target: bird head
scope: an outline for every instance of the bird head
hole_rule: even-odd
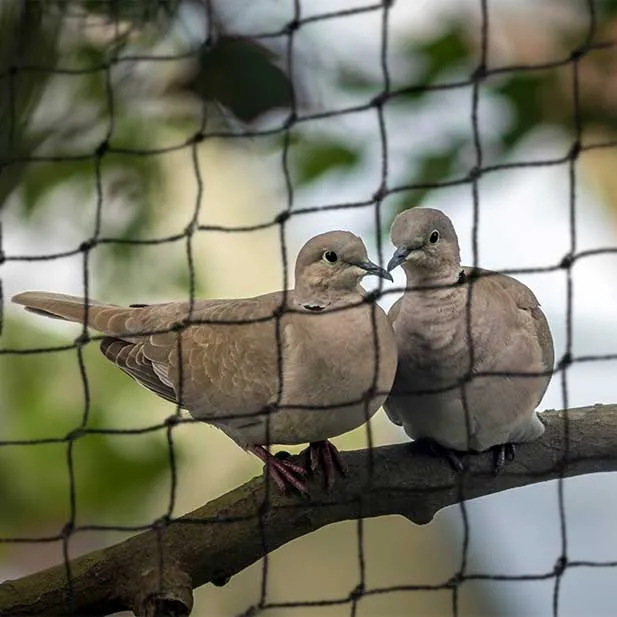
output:
[[[460,251],[457,236],[451,221],[444,213],[436,209],[422,208],[412,208],[401,213],[396,217],[392,225],[390,235],[396,249],[388,264],[388,272],[401,264],[407,273],[417,275],[423,279],[434,278],[438,279],[447,278],[454,274],[458,275],[460,268]]]
[[[369,260],[366,248],[362,240],[351,232],[343,231],[331,231],[314,237],[303,246],[296,260],[296,287],[329,290],[343,292],[356,290],[362,278],[367,275],[373,275],[392,280],[392,276],[384,269]]]

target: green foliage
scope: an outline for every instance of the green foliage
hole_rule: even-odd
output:
[[[22,2],[18,0],[6,0],[0,4],[0,207],[19,183],[25,166],[24,159],[31,155],[37,144],[45,139],[45,133],[29,131],[32,116],[44,92],[51,73],[45,70],[53,68],[57,59],[57,45],[60,26],[60,20],[46,14],[43,5],[37,2]],[[22,70],[20,66],[37,67],[38,70]]]
[[[307,139],[295,142],[300,146],[297,155],[297,161],[295,165],[297,182],[302,185],[312,182],[333,171],[344,171],[353,168],[359,161],[361,157],[360,151],[332,138],[325,137],[319,140]]]
[[[411,119],[425,105],[430,105],[430,85],[454,79],[467,79],[477,60],[472,57],[463,22],[452,18],[437,36],[427,40],[406,42],[403,46],[405,64],[400,71],[406,76],[406,86],[396,88],[401,91],[391,102],[400,111],[405,110]],[[426,148],[409,156],[406,174],[391,180],[391,185],[420,186],[411,190],[402,192],[388,202],[394,206],[386,215],[391,219],[401,210],[421,204],[434,190],[432,185],[445,181],[455,173],[460,171],[457,165],[461,152],[467,142],[454,134],[440,141],[441,145],[427,144]],[[367,143],[350,144],[347,140],[333,138],[332,133],[312,134],[309,139],[301,134],[296,134],[296,180],[300,186],[307,187],[312,183],[321,180],[329,173],[335,170],[354,171],[364,158],[364,150],[371,146]],[[343,66],[340,70],[339,86],[348,93],[365,99],[368,94],[377,95],[383,88],[381,77],[363,72],[360,67]]]
[[[0,404],[3,441],[51,439],[62,439],[82,426],[86,410],[86,429],[120,428],[111,421],[108,406],[119,405],[128,414],[144,405],[152,407],[153,397],[105,360],[93,342],[85,348],[84,355],[90,389],[90,404],[87,409],[76,350],[20,355],[0,354]],[[73,450],[78,523],[83,524],[126,522],[139,515],[148,496],[159,483],[168,477],[169,458],[164,429],[155,432],[138,435],[85,434],[74,440]],[[68,444],[62,443],[6,446],[0,447],[0,537],[42,527],[60,528],[70,517],[69,497]],[[26,320],[6,320],[1,341],[4,349],[25,349],[48,348],[66,344],[67,339],[29,326]],[[153,414],[152,419],[141,426],[160,423],[164,416]],[[123,421],[121,427],[138,427],[141,423]]]
[[[603,0],[594,5],[595,10],[601,19],[607,19],[614,18],[617,14],[617,0]]]
[[[411,173],[410,185],[415,185],[420,187],[401,193],[394,203],[394,207],[388,213],[389,217],[386,228],[390,225],[394,218],[398,213],[411,207],[422,205],[424,200],[434,189],[435,184],[442,182],[452,175],[457,166],[456,165],[463,142],[458,142],[458,146],[453,142],[450,147],[439,151],[422,153],[414,162],[415,169]]]
[[[551,78],[554,72],[545,72],[530,73],[520,72],[509,75],[503,79],[503,83],[494,87],[493,92],[507,101],[513,115],[509,128],[502,133],[500,140],[503,151],[507,152],[514,148],[522,138],[528,135],[542,124],[547,122],[546,111],[542,105],[542,96],[551,85],[554,87],[554,82]]]
[[[556,42],[550,58],[565,58],[563,66],[533,70],[523,68],[488,76],[479,82],[479,95],[483,105],[500,103],[508,118],[499,131],[486,131],[480,122],[483,151],[491,155],[491,164],[508,159],[523,140],[542,128],[551,127],[573,138],[576,125],[574,115],[573,60],[566,60],[585,41],[589,28],[589,20],[581,20],[578,25],[556,25],[549,38]],[[472,91],[471,79],[479,61],[478,39],[480,21],[470,21],[468,15],[455,11],[444,22],[441,31],[429,38],[415,39],[402,43],[399,56],[402,60],[395,73],[403,76],[394,87],[396,94],[387,102],[408,117],[411,124],[428,110],[443,94],[432,89],[434,85],[462,82],[471,101]],[[445,124],[437,139],[403,155],[408,158],[389,179],[390,186],[420,186],[397,194],[387,202],[393,209],[386,214],[392,218],[403,209],[423,203],[432,195],[437,185],[468,172],[458,164],[463,151],[473,151],[474,143],[469,119],[465,138],[461,138],[456,130]],[[617,116],[612,94],[602,92],[601,75],[609,76],[614,67],[614,48],[588,50],[578,61],[579,91],[578,109],[582,126],[614,134],[617,129]],[[310,143],[300,138],[297,154],[302,163],[299,184],[308,190],[310,183],[321,181],[329,169],[340,166],[349,172],[356,171],[371,143],[345,144],[339,156],[336,143],[332,150],[332,134],[324,132],[320,135],[312,133]],[[368,96],[375,96],[383,90],[382,75],[365,71],[356,64],[340,69],[339,87],[347,94],[356,97],[358,104],[365,103]],[[610,40],[614,32],[617,0],[611,0],[596,7],[598,20],[594,42]],[[333,155],[323,157],[331,149]]]
[[[200,53],[198,67],[191,80],[186,84],[186,88],[205,101],[219,103],[231,111],[233,115],[244,122],[251,122],[267,111],[291,106],[293,101],[293,89],[289,79],[283,70],[277,66],[275,54],[254,40],[232,36],[221,36],[213,47],[203,47]]]
[[[92,159],[81,160],[48,161],[32,163],[28,165],[21,180],[20,186],[21,198],[18,205],[26,217],[32,215],[38,205],[49,196],[52,192],[66,183],[74,183],[77,190],[87,185],[88,189],[92,189],[94,178],[94,163]]]
[[[79,7],[85,12],[103,17],[111,22],[126,21],[140,25],[147,24],[161,15],[170,18],[177,12],[181,0],[55,0],[56,4],[60,10],[66,12]]]
[[[443,74],[466,68],[468,73],[474,59],[470,57],[468,42],[465,37],[463,25],[459,22],[452,21],[443,33],[428,41],[412,42],[406,46],[406,52],[409,58],[411,67],[418,61],[421,67],[419,75],[414,75],[411,80],[409,91],[401,96],[412,99],[420,99],[429,92],[423,87],[435,84]]]
[[[210,104],[207,120],[216,126],[216,110],[222,106],[238,120],[251,123],[268,111],[293,106],[294,96],[292,85],[273,52],[253,39],[225,34],[213,9],[210,18],[217,30],[213,46],[202,46],[196,56],[188,52],[194,50],[194,42],[170,36],[170,28],[183,0],[119,2],[115,0],[55,0],[55,11],[36,2],[26,3],[24,11],[19,11],[19,0],[8,0],[0,6],[0,208],[22,182],[22,213],[27,216],[47,203],[47,197],[57,188],[72,185],[90,195],[94,180],[93,167],[97,149],[104,137],[104,126],[114,126],[110,145],[128,151],[149,151],[157,148],[158,132],[151,129],[158,123],[184,128],[187,138],[199,129],[199,117],[187,119],[185,111],[170,113],[171,106],[160,105],[162,118],[155,112],[143,113],[139,103],[148,102],[149,92],[129,75],[113,83],[111,108],[107,65],[117,72],[116,58],[126,53],[147,56],[161,42],[171,45],[183,60],[178,60],[163,97],[197,95],[203,103]],[[103,180],[121,174],[129,178],[133,196],[137,195],[138,216],[130,218],[122,236],[131,237],[139,226],[148,222],[149,198],[160,193],[160,159],[153,155],[122,156],[108,152],[102,163]],[[100,39],[88,36],[88,30],[76,32],[67,41],[58,37],[63,18],[75,14],[76,9],[108,17],[111,22],[131,21],[135,27],[127,33],[121,29],[116,37]],[[62,118],[47,118],[42,100],[52,85],[69,79],[52,71],[61,57],[63,65],[77,71],[70,78],[71,87],[80,83],[73,107]],[[18,69],[12,72],[16,57],[20,64],[39,67],[36,71]],[[42,153],[50,162],[27,162],[28,157]],[[42,112],[36,126],[31,121],[35,111]],[[189,0],[183,1],[197,10],[198,4]],[[37,36],[19,37],[21,30]],[[204,104],[195,107],[200,117]],[[90,159],[74,160],[92,154]],[[219,112],[218,121],[225,122]]]

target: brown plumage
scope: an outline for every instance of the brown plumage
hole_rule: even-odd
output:
[[[336,231],[314,237],[301,250],[296,263],[296,288],[288,292],[278,331],[281,344],[280,366],[276,316],[284,302],[282,291],[251,298],[227,300],[196,300],[189,316],[189,303],[182,302],[124,307],[90,301],[87,312],[88,326],[106,335],[100,346],[104,356],[148,389],[168,401],[181,404],[194,417],[217,426],[238,443],[267,462],[277,483],[303,488],[299,466],[271,457],[261,446],[267,444],[297,444],[311,441],[319,455],[332,462],[333,446],[322,442],[362,425],[382,404],[393,380],[396,364],[396,345],[386,316],[378,306],[363,301],[359,281],[368,273],[389,277],[387,272],[368,261],[363,241],[349,232]],[[83,298],[44,292],[26,292],[13,297],[13,301],[38,314],[83,323],[86,318]],[[375,379],[378,393],[365,404],[363,400]],[[375,365],[375,341],[378,341],[379,371]],[[313,451],[313,467],[318,463]]]
[[[535,412],[549,384],[554,362],[553,341],[548,323],[533,292],[522,283],[508,276],[484,270],[461,267],[458,240],[451,222],[441,211],[425,208],[416,208],[400,213],[392,225],[391,238],[397,249],[389,265],[389,270],[401,264],[407,276],[407,290],[389,312],[397,341],[399,360],[396,378],[384,408],[392,421],[403,426],[411,437],[429,439],[447,449],[459,451],[482,451],[497,446],[497,469],[502,466],[506,445],[534,440],[543,434],[544,427]],[[468,432],[460,380],[469,372],[470,352],[468,334],[469,317],[473,354],[472,379],[464,386],[470,423]],[[470,285],[472,289],[470,310],[468,304]]]

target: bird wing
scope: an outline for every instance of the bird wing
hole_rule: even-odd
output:
[[[554,367],[554,345],[549,325],[545,315],[535,294],[523,283],[509,276],[478,268],[465,267],[465,275],[473,277],[476,273],[485,284],[498,286],[509,296],[519,310],[525,311],[531,316],[535,333],[535,337],[540,347],[544,371],[551,372]],[[539,397],[537,403],[540,402],[546,391],[550,380],[547,379],[546,384]]]
[[[136,344],[106,336],[101,343],[101,351],[106,358],[138,382],[162,398],[174,404],[178,404],[178,398],[174,389],[169,384],[164,382],[157,374],[152,363],[144,354],[142,344]]]
[[[282,294],[274,293],[247,299],[227,300],[203,300],[194,302],[190,325],[178,327],[189,315],[189,303],[181,302],[133,307],[121,307],[89,300],[87,313],[82,298],[44,292],[26,292],[12,299],[32,312],[47,316],[82,323],[87,315],[88,325],[106,335],[101,346],[103,355],[147,388],[171,402],[182,400],[182,405],[199,417],[209,419],[224,415],[247,415],[258,411],[274,400],[278,387],[278,357],[275,310],[281,304]],[[179,362],[180,352],[184,361]]]

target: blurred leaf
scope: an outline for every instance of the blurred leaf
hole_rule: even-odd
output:
[[[414,161],[415,171],[408,183],[410,185],[419,185],[440,183],[448,179],[456,169],[456,164],[463,146],[465,142],[456,140],[444,150],[434,153],[425,153]],[[395,202],[395,206],[389,214],[389,219],[386,224],[388,229],[397,213],[422,204],[427,195],[435,189],[431,187],[423,187],[403,192]]]
[[[332,139],[324,138],[323,140],[305,143],[299,147],[298,161],[296,165],[297,171],[297,180],[300,185],[312,182],[324,175],[336,170],[348,170],[358,163],[361,155],[359,149],[352,148]]]
[[[459,23],[452,23],[451,27],[444,32],[441,36],[422,44],[416,48],[416,51],[424,56],[425,64],[422,77],[419,81],[430,83],[443,72],[459,65],[469,58],[469,48],[463,34],[462,28]]]
[[[502,134],[500,141],[506,151],[512,149],[521,139],[547,120],[542,98],[543,93],[547,87],[547,72],[537,73],[517,72],[506,78],[503,84],[494,88],[495,92],[505,98],[510,105],[513,115],[509,129]]]
[[[94,178],[94,161],[89,160],[66,160],[31,163],[25,172],[20,185],[21,197],[20,204],[26,216],[30,216],[39,203],[47,197],[57,188],[65,183],[76,181],[83,186],[87,183],[92,185]]]
[[[601,0],[603,1],[594,4],[594,8],[597,16],[601,19],[607,19],[614,18],[617,14],[617,0]]]
[[[110,148],[126,151],[122,152],[108,151],[101,157],[101,175],[105,194],[112,199],[122,198],[127,216],[114,220],[114,236],[120,239],[143,237],[148,228],[154,214],[153,202],[163,188],[164,173],[162,167],[161,157],[141,154],[140,150],[153,148],[151,122],[139,117],[130,117],[125,113],[119,113],[114,124],[114,132],[109,141]],[[30,215],[36,207],[45,202],[54,190],[64,185],[73,184],[76,191],[81,188],[92,201],[96,198],[96,168],[94,154],[91,158],[76,160],[57,160],[32,163],[27,168],[20,187],[22,198],[20,204],[26,216]],[[129,244],[111,243],[106,248],[120,258],[126,258],[131,248]]]
[[[168,475],[169,459],[164,430],[140,435],[83,435],[74,444],[74,467],[79,519],[81,523],[125,520],[140,513],[152,488]],[[0,355],[0,419],[3,440],[61,439],[81,425],[85,406],[83,387],[75,350],[19,355]],[[0,446],[0,536],[6,536],[24,529],[32,530],[51,525],[59,527],[69,519],[69,475],[67,463],[67,442],[47,444]],[[97,344],[86,345],[84,352],[90,391],[89,428],[114,428],[109,419],[109,406],[122,399],[128,411],[143,397],[152,402],[151,396],[101,357]],[[6,319],[1,342],[3,348],[36,349],[66,344],[68,338],[52,335],[47,330],[29,327],[27,320]],[[163,420],[154,416],[151,423],[155,424]],[[176,446],[176,452],[181,457],[181,449]]]
[[[140,504],[163,478],[167,477],[171,470],[168,451],[165,441],[165,428],[154,433],[142,435],[121,435],[87,434],[75,443],[74,452],[75,459],[77,507],[82,524],[94,521],[101,523],[101,513],[104,513],[104,520],[117,522],[120,517],[125,519],[140,512]],[[90,428],[110,428],[102,421],[105,416],[98,405],[89,425]],[[143,452],[137,456],[130,453],[139,447]],[[179,455],[180,447],[175,443],[174,452]],[[117,509],[117,513],[110,513],[110,504],[112,509]],[[134,503],[138,494],[142,497]]]
[[[361,67],[344,66],[339,72],[337,76],[337,83],[340,88],[348,92],[366,95],[371,93],[376,94],[383,90],[383,79],[377,80],[369,75],[365,74],[361,72]]]
[[[126,21],[138,24],[144,24],[153,20],[162,14],[168,18],[175,15],[182,0],[55,0],[60,9],[64,12],[74,10],[74,6],[79,6],[85,11],[93,14],[107,17],[111,22]]]
[[[21,175],[27,163],[21,159],[27,159],[44,135],[38,135],[36,140],[27,134],[32,115],[44,91],[57,59],[57,48],[60,25],[59,18],[47,14],[43,3],[18,0],[4,0],[0,5],[0,208],[19,183]],[[23,66],[36,67],[36,70],[19,69]],[[3,166],[1,162],[7,162],[11,164]]]
[[[428,86],[436,82],[438,77],[459,67],[470,67],[473,61],[470,55],[471,51],[465,36],[463,24],[459,22],[452,22],[448,28],[440,35],[425,42],[413,43],[407,46],[407,52],[414,65],[419,59],[422,64],[420,74],[413,77],[409,85],[411,91],[400,96],[410,99],[418,99],[430,91],[423,89],[416,89],[416,87]]]
[[[200,53],[198,67],[191,79],[185,84],[186,88],[206,101],[218,102],[233,113],[239,119],[248,123],[253,121],[259,116],[274,109],[290,107],[293,102],[293,87],[285,72],[277,66],[275,54],[265,47],[251,39],[231,36],[221,36],[213,48],[204,47]]]

